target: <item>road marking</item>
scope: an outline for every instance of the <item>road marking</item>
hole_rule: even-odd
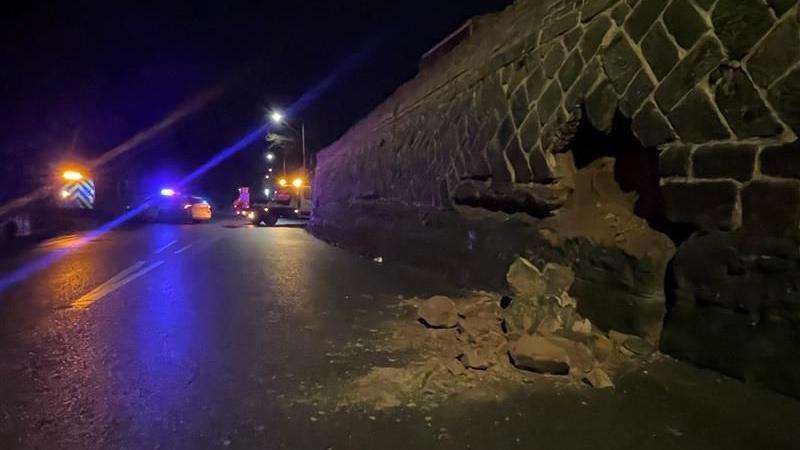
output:
[[[155,253],[158,254],[162,253],[165,250],[173,245],[177,243],[177,240],[173,240],[164,246],[158,249]]]
[[[189,244],[185,246],[174,252],[174,254],[178,254],[182,253],[192,247],[193,244]]]
[[[70,306],[74,309],[86,309],[93,303],[99,300],[122,287],[160,266],[165,261],[157,261],[141,269],[140,269],[145,263],[143,260],[138,262],[119,273],[107,281],[73,302]]]

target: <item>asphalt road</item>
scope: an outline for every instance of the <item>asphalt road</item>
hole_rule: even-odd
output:
[[[307,387],[341,380],[385,361],[386,355],[366,353],[332,360],[330,353],[375,331],[398,296],[425,295],[453,291],[442,279],[388,261],[380,264],[314,239],[299,225],[257,229],[230,220],[204,225],[143,225],[112,231],[67,254],[64,258],[0,295],[0,449],[277,448],[297,449],[462,448],[796,448],[800,410],[798,402],[671,361],[619,381],[615,391],[549,392],[546,388],[523,391],[510,399],[475,404],[459,398],[428,412],[409,409],[381,411],[320,411],[320,406],[299,400]],[[34,263],[81,238],[77,235],[52,239],[20,253],[0,258],[0,274]]]

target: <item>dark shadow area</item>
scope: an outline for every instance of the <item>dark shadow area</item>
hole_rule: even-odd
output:
[[[611,157],[615,159],[615,179],[624,192],[634,192],[638,195],[634,208],[634,213],[646,220],[653,229],[665,234],[678,245],[689,237],[694,230],[690,227],[669,222],[664,215],[664,202],[659,183],[659,153],[657,149],[644,147],[632,132],[631,121],[618,112],[615,117],[611,132],[605,133],[597,130],[584,118],[580,123],[576,133],[569,145],[572,150],[577,169],[584,168],[601,157]]]

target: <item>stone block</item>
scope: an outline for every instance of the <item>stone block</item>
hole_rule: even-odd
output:
[[[547,25],[546,25],[542,31],[541,38],[542,43],[546,42],[554,38],[562,35],[573,28],[578,24],[579,13],[578,11],[574,11],[558,18]]]
[[[530,102],[524,85],[522,85],[511,94],[510,103],[511,114],[515,124],[519,126],[528,114],[530,107]]]
[[[553,78],[564,61],[565,57],[565,51],[561,43],[555,43],[545,57],[542,65],[545,75],[549,78]]]
[[[586,99],[586,110],[587,116],[590,122],[597,130],[605,132],[610,132],[612,127],[614,118],[618,104],[618,96],[609,82],[604,82],[599,85],[590,93]]]
[[[618,33],[609,45],[602,58],[605,71],[612,82],[617,92],[623,93],[634,76],[641,69],[641,64],[636,53],[626,38],[623,33]]]
[[[550,183],[555,177],[553,166],[548,160],[546,154],[542,151],[541,147],[537,145],[532,149],[528,155],[529,163],[531,168],[533,181],[539,183]]]
[[[668,220],[677,223],[691,224],[705,230],[724,229],[732,229],[738,225],[735,214],[738,197],[738,187],[734,181],[704,181],[688,182],[668,181],[662,184],[662,193],[664,198],[665,214]]]
[[[527,117],[519,128],[519,132],[521,143],[525,152],[530,152],[533,147],[538,143],[540,127],[539,117],[536,111],[531,111]]]
[[[655,88],[655,85],[646,70],[642,69],[634,78],[620,101],[619,106],[621,112],[627,117],[631,118]]]
[[[797,20],[791,17],[787,17],[779,24],[770,33],[752,53],[746,63],[747,70],[758,85],[766,88],[782,75],[794,64],[800,59],[800,27]]]
[[[769,91],[769,100],[778,113],[781,119],[798,135],[800,135],[800,67],[795,67],[795,69],[774,84]]]
[[[497,137],[494,137],[489,143],[486,148],[486,156],[491,172],[493,186],[510,183],[512,179],[505,159],[503,150],[498,141]]]
[[[732,59],[741,60],[752,48],[770,29],[774,21],[766,4],[761,0],[718,0],[711,17],[715,32],[727,50],[729,55]]]
[[[667,0],[649,0],[647,1],[640,1],[629,15],[624,25],[625,29],[633,40],[637,42],[644,36],[661,13],[667,3]]]
[[[716,0],[694,0],[697,5],[703,9],[707,11],[711,8]]]
[[[796,178],[800,179],[800,139],[795,142],[776,146],[767,147],[762,150],[760,154],[760,169],[762,174],[771,176]]]
[[[518,138],[514,137],[509,143],[509,144],[505,151],[506,157],[512,167],[514,175],[514,182],[519,183],[527,183],[531,181],[531,171],[526,157],[521,148],[521,145]]]
[[[488,114],[495,111],[499,113],[504,113],[507,109],[507,99],[498,77],[488,77],[482,84],[478,93],[477,102],[477,108],[485,114]]]
[[[775,12],[777,16],[780,16],[790,9],[793,6],[797,4],[797,0],[767,0],[767,3],[772,7]]]
[[[559,73],[559,79],[563,88],[565,90],[570,88],[580,74],[583,67],[583,61],[578,50],[574,50],[567,58]]]
[[[660,23],[656,23],[643,39],[641,46],[644,57],[656,76],[659,80],[663,79],[672,69],[679,60],[678,54],[678,50],[669,38],[665,29]]]
[[[627,3],[621,2],[611,11],[611,16],[615,23],[620,27],[631,12],[631,7]]]
[[[633,118],[632,126],[634,133],[641,143],[646,147],[654,147],[674,140],[674,135],[666,119],[652,102],[648,101],[636,114]]]
[[[743,231],[734,233],[714,232],[693,237],[680,246],[673,260],[673,274],[666,284],[671,287],[668,296],[675,300],[669,306],[661,341],[661,350],[668,354],[749,382],[760,384],[800,398],[800,356],[796,349],[800,341],[797,287],[800,283],[800,258],[795,240],[756,235]]]
[[[718,79],[712,80],[715,86],[715,96],[717,105],[736,135],[741,139],[756,137],[770,137],[782,134],[783,128],[773,117],[770,110],[766,106],[745,72],[740,69],[725,68],[727,69],[717,71]]]
[[[731,178],[740,181],[746,181],[752,178],[755,165],[755,159],[757,150],[755,146],[747,144],[715,144],[698,147],[693,154],[692,175],[701,178]]]
[[[590,20],[598,14],[609,8],[616,0],[588,0],[583,6],[580,11],[581,13],[581,21],[586,22]]]
[[[526,89],[530,100],[533,101],[539,97],[543,91],[547,81],[545,77],[544,73],[541,67],[536,67],[531,73],[525,83]]]
[[[509,141],[511,140],[515,133],[515,127],[509,114],[500,122],[497,132],[496,136],[500,147],[503,148],[508,145]]]
[[[678,176],[683,177],[688,176],[688,170],[692,147],[685,145],[675,145],[669,147],[661,152],[659,156],[659,175],[663,177]]]
[[[567,50],[568,51],[572,51],[580,40],[583,35],[583,30],[581,27],[577,27],[571,31],[564,36],[563,43]]]
[[[670,111],[681,98],[698,84],[701,80],[718,67],[724,56],[719,42],[711,36],[707,36],[700,41],[678,64],[663,81],[656,91],[655,99],[663,110]]]
[[[689,0],[673,0],[669,7],[665,10],[663,18],[666,25],[678,44],[685,49],[690,49],[707,29],[707,24]]]
[[[741,193],[743,222],[743,230],[750,233],[765,235],[789,237],[797,237],[800,224],[800,181],[794,180],[757,180],[751,182],[743,188]]]
[[[594,58],[584,69],[575,83],[568,91],[565,97],[564,104],[567,109],[573,108],[581,104],[592,87],[596,84],[597,80],[603,77],[601,68],[597,58]]]
[[[541,97],[538,102],[538,112],[542,123],[546,123],[550,117],[560,105],[562,97],[562,91],[557,81],[558,80],[553,80]]]
[[[720,120],[719,115],[710,99],[703,89],[695,88],[667,115],[681,141],[695,143],[704,143],[709,141],[726,139],[730,137],[730,133]]]
[[[611,20],[605,16],[600,16],[591,22],[586,28],[586,30],[579,43],[579,48],[585,61],[588,61],[596,52],[604,37],[610,28],[611,26]]]

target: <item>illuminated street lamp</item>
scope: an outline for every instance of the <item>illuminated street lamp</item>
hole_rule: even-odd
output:
[[[83,175],[79,172],[74,170],[67,170],[63,173],[63,177],[65,180],[72,181],[77,181],[83,179]]]
[[[275,159],[275,154],[271,152],[270,152],[266,154],[266,159],[271,162],[272,161]]]
[[[279,110],[273,110],[270,116],[270,118],[274,124],[279,125],[284,125],[296,132],[298,131],[290,126],[286,120],[285,114],[284,114]],[[304,122],[301,122],[300,129],[299,133],[301,138],[302,162],[302,166],[305,171],[306,165],[306,150],[305,135]]]

